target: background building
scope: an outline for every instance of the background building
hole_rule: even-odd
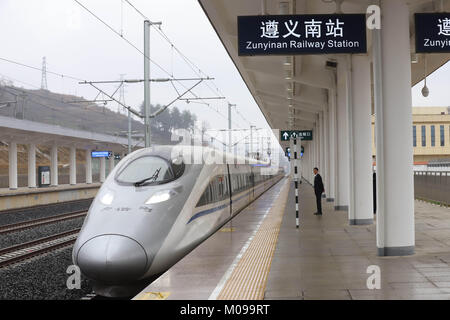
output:
[[[450,160],[450,107],[413,107],[413,119],[412,130],[413,138],[414,160],[414,165],[416,169],[433,163],[434,162],[442,162],[445,160]],[[372,153],[375,157],[375,145],[374,134],[372,136]],[[372,132],[374,133],[374,117],[372,117]]]

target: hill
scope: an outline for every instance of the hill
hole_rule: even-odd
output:
[[[109,109],[90,102],[74,103],[70,101],[87,101],[82,97],[55,93],[45,90],[32,90],[11,86],[0,86],[0,102],[11,102],[0,109],[0,115],[12,117],[61,126],[74,129],[114,135],[126,136],[128,128],[128,116],[115,112]],[[162,131],[157,127],[152,126],[152,142],[159,144],[165,144],[170,143],[170,134]],[[143,123],[132,119],[132,131],[144,132],[144,127]]]

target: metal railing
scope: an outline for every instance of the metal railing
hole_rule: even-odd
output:
[[[450,206],[450,171],[415,171],[414,174],[414,188],[415,198],[439,203],[440,204]]]

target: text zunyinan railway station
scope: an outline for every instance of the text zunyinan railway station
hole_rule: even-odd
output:
[[[306,41],[272,42],[257,42],[247,41],[246,49],[250,50],[255,49],[262,49],[265,51],[269,49],[281,49],[286,48],[294,49],[311,48],[315,48],[323,50],[326,48],[356,48],[360,47],[360,42],[356,41],[341,40],[341,41],[334,40],[322,41],[313,41],[313,42],[304,40]]]

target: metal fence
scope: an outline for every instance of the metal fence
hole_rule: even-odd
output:
[[[446,205],[450,205],[450,172],[446,171],[415,171],[414,174],[414,180],[415,198],[420,199],[439,202]]]

